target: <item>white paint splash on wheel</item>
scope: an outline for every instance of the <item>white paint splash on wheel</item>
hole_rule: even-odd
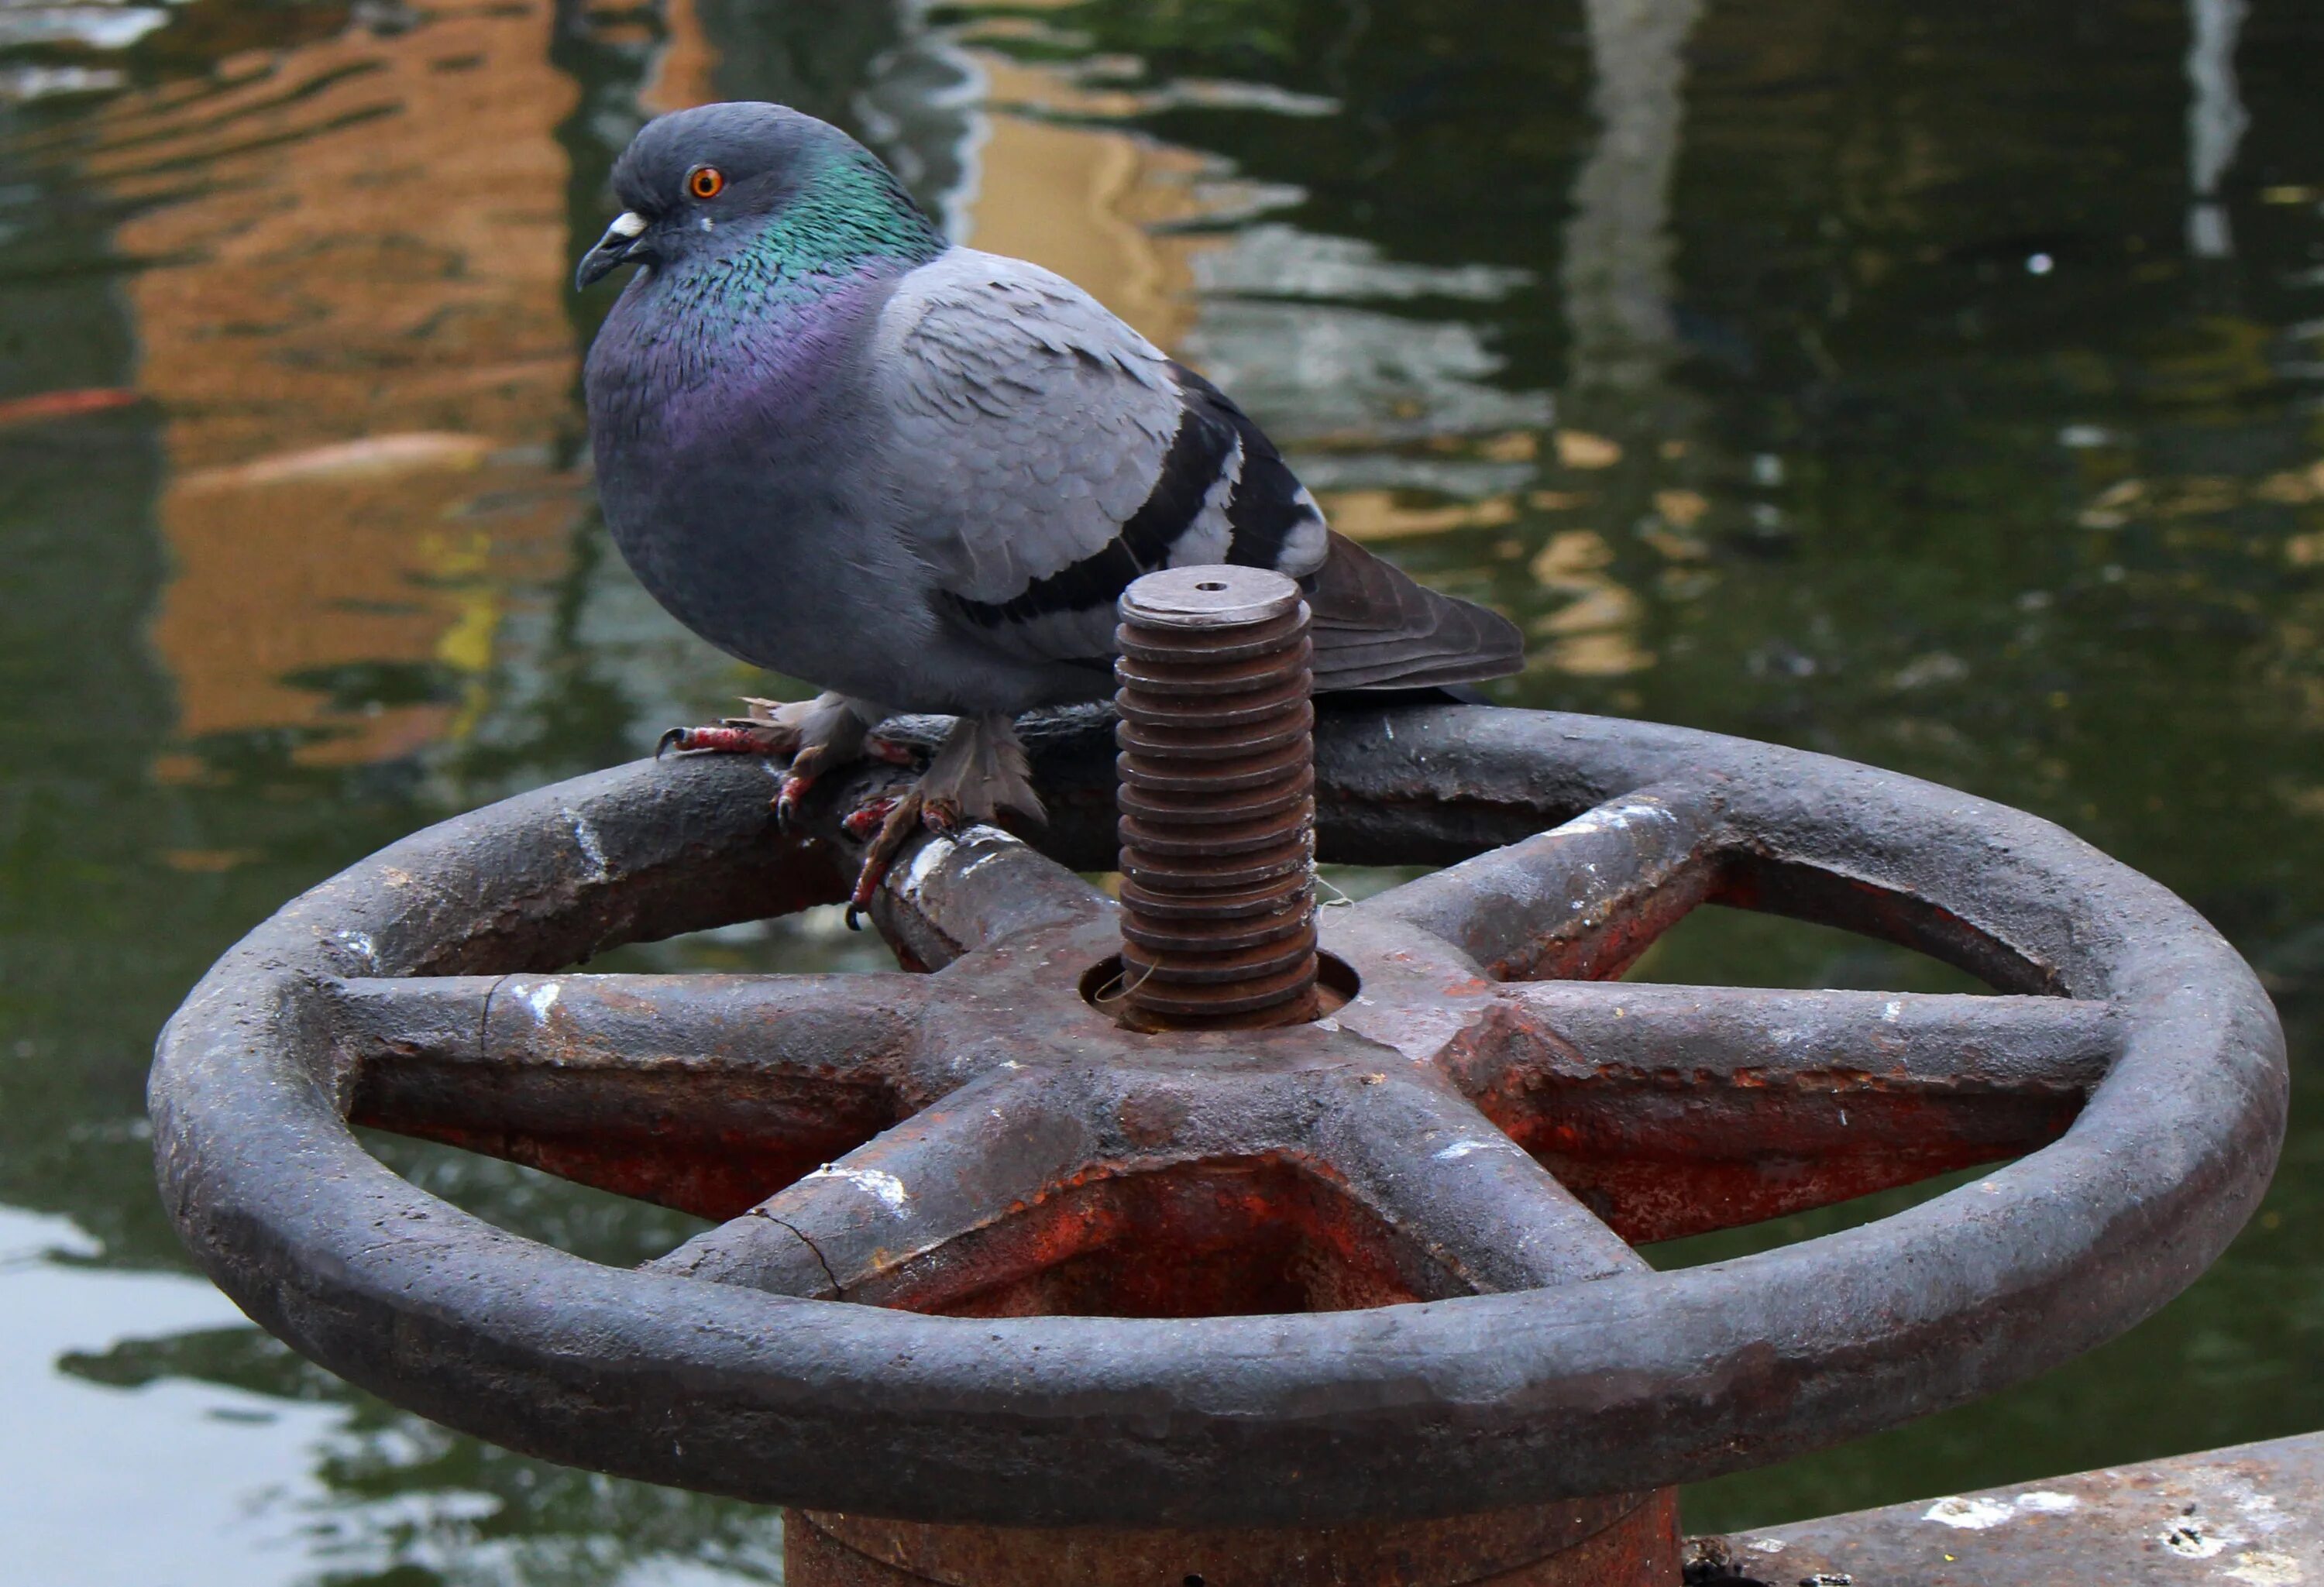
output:
[[[882,1170],[861,1168],[845,1168],[825,1164],[804,1177],[808,1179],[833,1178],[844,1181],[872,1195],[888,1208],[891,1214],[900,1218],[906,1215],[910,1195],[899,1178]]]
[[[2074,1495],[2051,1490],[2034,1490],[2019,1495],[2015,1502],[2018,1510],[2040,1514],[2065,1513],[2080,1508],[2081,1500]]]
[[[1513,1143],[1503,1140],[1470,1140],[1457,1141],[1434,1153],[1434,1160],[1444,1162],[1456,1161],[1479,1152],[1517,1149]]]
[[[2016,1512],[2012,1504],[1987,1498],[1948,1497],[1938,1500],[1924,1513],[1924,1519],[1963,1530],[1985,1530],[2012,1519]]]

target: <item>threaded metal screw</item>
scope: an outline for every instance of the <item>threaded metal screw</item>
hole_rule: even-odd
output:
[[[1314,894],[1314,790],[1309,613],[1293,579],[1270,570],[1223,566],[1166,569],[1130,584],[1119,601],[1117,681],[1124,1021],[1144,1029],[1247,1028],[1298,1022],[1316,1017],[1318,969]]]

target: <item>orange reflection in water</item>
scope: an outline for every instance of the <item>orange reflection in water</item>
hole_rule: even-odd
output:
[[[972,209],[971,246],[1031,260],[1072,279],[1166,350],[1176,350],[1195,314],[1192,259],[1198,252],[1221,245],[1218,238],[1155,229],[1200,217],[1205,208],[1198,186],[1205,163],[1194,152],[1102,127],[1064,123],[1065,115],[1096,115],[1119,106],[1053,74],[982,51],[975,57],[992,100],[1022,112],[993,115],[980,156],[979,184]]]
[[[153,635],[178,687],[185,737],[283,726],[325,730],[301,754],[323,761],[377,761],[461,734],[478,711],[511,591],[554,578],[588,486],[552,467],[553,442],[577,434],[576,342],[566,313],[573,241],[564,207],[567,161],[553,134],[575,102],[572,83],[549,63],[550,9],[540,3],[427,12],[407,32],[344,36],[226,61],[208,90],[127,97],[106,111],[93,171],[118,194],[161,198],[121,227],[123,253],[151,262],[128,290],[143,342],[140,385],[163,410],[170,469],[158,512],[175,565]],[[1038,114],[1091,106],[1059,77],[981,54],[990,99],[1000,106],[985,125],[971,240],[1065,271],[1167,346],[1180,339],[1194,311],[1190,258],[1216,241],[1154,232],[1200,214],[1204,162],[1192,152],[1109,130],[1059,125]],[[665,14],[665,45],[643,97],[655,110],[705,97],[715,52],[689,4]]]
[[[263,726],[327,726],[337,733],[308,752],[328,761],[379,759],[456,730],[458,702],[437,687],[420,704],[332,699],[319,682],[351,664],[418,663],[429,678],[475,677],[489,660],[499,605],[510,578],[553,567],[573,514],[576,482],[550,469],[550,442],[571,430],[576,351],[563,298],[568,278],[565,156],[552,135],[575,91],[548,60],[550,7],[530,3],[431,11],[403,33],[361,33],[226,62],[215,93],[123,99],[107,113],[94,169],[118,193],[192,190],[133,217],[118,233],[123,253],[155,262],[127,290],[142,337],[140,386],[162,406],[171,472],[157,510],[175,569],[153,632],[179,688],[181,731],[189,737]]]

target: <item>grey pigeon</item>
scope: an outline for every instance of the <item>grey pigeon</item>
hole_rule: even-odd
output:
[[[585,383],[598,485],[613,540],[648,591],[698,635],[746,662],[813,681],[826,693],[713,728],[676,730],[666,743],[792,756],[784,814],[818,772],[884,746],[871,730],[899,711],[948,714],[958,721],[913,793],[890,807],[856,893],[860,905],[916,819],[941,828],[1007,807],[1038,815],[1011,720],[1027,710],[1109,697],[1116,597],[1135,577],[1164,567],[1227,563],[1279,568],[1306,586],[1319,690],[1379,690],[1456,684],[1506,675],[1522,664],[1520,634],[1498,614],[1426,589],[1335,532],[1268,438],[1231,401],[1059,275],[1028,263],[948,244],[874,154],[834,126],[775,104],[730,102],[666,115],[641,130],[613,171],[623,211],[578,265],[579,288],[625,264],[639,264],[589,352]]]

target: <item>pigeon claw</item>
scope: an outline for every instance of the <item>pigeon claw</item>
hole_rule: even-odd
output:
[[[673,750],[682,753],[711,753],[767,755],[787,752],[790,746],[784,735],[764,725],[732,721],[713,726],[673,727],[663,734],[656,745],[656,760]]]
[[[816,779],[812,772],[803,773],[795,770],[782,780],[774,806],[779,825],[787,829],[798,820],[804,800],[814,786]]]
[[[895,766],[911,766],[918,760],[918,752],[910,746],[872,734],[866,737],[863,743],[863,753],[867,756]]]
[[[840,759],[827,743],[809,743],[797,749],[787,776],[783,779],[774,805],[779,825],[787,828],[798,819],[803,802],[821,775]]]
[[[846,908],[845,920],[851,930],[861,930],[860,917],[870,909],[897,855],[915,829],[924,824],[925,800],[916,789],[899,795],[875,799],[853,811],[841,824],[853,836],[871,837]]]

